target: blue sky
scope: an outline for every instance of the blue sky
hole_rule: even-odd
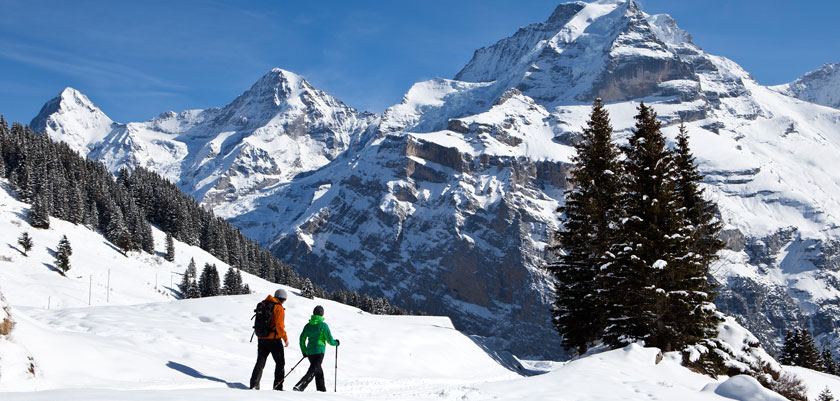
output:
[[[164,111],[224,106],[274,66],[302,74],[313,84],[359,109],[379,112],[397,102],[413,83],[438,76],[452,78],[477,50],[512,34],[518,27],[545,20],[560,1],[441,0],[367,1],[300,1],[278,0],[252,1],[83,1],[0,0],[0,111],[10,120],[29,121],[46,101],[69,85],[88,95],[110,118],[121,122],[146,120]],[[670,13],[705,51],[735,60],[764,84],[783,84],[827,62],[840,62],[840,2],[833,1],[715,0],[691,1],[639,0],[646,13]]]

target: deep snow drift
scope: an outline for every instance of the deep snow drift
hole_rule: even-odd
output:
[[[244,390],[255,358],[256,343],[249,343],[252,310],[256,303],[279,286],[243,272],[243,278],[255,294],[178,301],[170,280],[176,284],[191,257],[199,264],[216,263],[222,276],[228,267],[198,248],[176,243],[176,262],[163,261],[163,233],[156,231],[157,256],[132,253],[125,257],[96,232],[52,218],[50,230],[31,229],[24,217],[29,206],[15,200],[8,192],[8,184],[0,180],[0,226],[5,244],[0,249],[0,289],[17,324],[9,337],[0,336],[0,389],[4,400],[183,400],[278,399],[276,392]],[[295,339],[316,304],[324,305],[333,334],[342,341],[338,357],[338,394],[317,394],[312,387],[305,394],[282,394],[300,399],[397,400],[483,400],[487,399],[574,400],[724,400],[782,400],[747,376],[715,380],[679,366],[677,354],[668,354],[657,364],[659,350],[637,346],[590,355],[571,362],[518,361],[509,356],[488,354],[476,341],[455,330],[447,317],[377,316],[332,301],[303,299],[295,289],[289,288],[286,323],[293,343],[286,350],[287,372],[301,356]],[[65,278],[53,270],[50,251],[65,233],[72,244],[71,269]],[[810,390],[814,397],[825,385],[840,395],[840,379],[800,369],[795,372],[820,383]],[[328,348],[324,366],[329,389],[335,384],[336,349]],[[15,241],[22,231],[30,232],[36,246],[24,258]],[[305,373],[306,361],[288,376],[287,389]],[[262,387],[267,389],[274,363],[268,362]],[[734,324],[730,337],[749,335]],[[106,292],[110,268],[110,294]]]

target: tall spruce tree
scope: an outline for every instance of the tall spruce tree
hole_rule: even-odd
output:
[[[603,268],[613,262],[612,249],[618,241],[623,190],[622,185],[622,164],[619,158],[620,152],[612,140],[613,131],[608,114],[600,99],[596,98],[581,140],[575,147],[577,152],[570,178],[573,189],[567,191],[565,205],[560,208],[564,227],[554,235],[557,243],[553,250],[556,261],[548,266],[555,279],[555,296],[553,312],[553,324],[567,348],[583,353],[593,342],[601,337],[605,324],[605,301],[601,295],[605,282],[602,274]]]
[[[180,286],[182,297],[184,299],[200,298],[201,294],[196,280],[197,278],[197,271],[195,262],[192,257],[184,274]]]
[[[822,357],[816,345],[814,338],[807,329],[801,329],[801,359],[797,365],[818,371],[824,371],[825,367],[823,363]]]
[[[167,232],[165,241],[166,243],[166,252],[164,256],[164,259],[171,262],[175,260],[175,254],[174,241],[171,233]]]
[[[780,355],[778,359],[779,363],[787,365],[796,365],[799,358],[801,343],[800,333],[798,329],[793,330],[795,331],[786,331],[784,342]]]
[[[624,221],[622,241],[616,249],[617,261],[606,268],[607,325],[603,339],[612,346],[618,347],[637,341],[644,341],[646,345],[658,347],[667,352],[680,348],[687,343],[685,334],[669,314],[673,312],[669,297],[676,296],[684,289],[678,279],[684,267],[688,238],[680,196],[676,189],[677,169],[673,155],[667,148],[656,113],[641,102],[636,117],[636,124],[625,148],[626,160],[624,164],[627,193],[623,205],[627,217]]]
[[[61,272],[62,275],[66,274],[66,272],[71,268],[69,258],[72,254],[72,250],[68,239],[66,235],[63,235],[58,244],[55,254],[55,263],[57,267]]]
[[[807,329],[795,329],[794,332],[788,332],[785,337],[785,340],[779,362],[783,364],[808,368],[814,370],[821,371],[825,370],[822,357],[816,346],[814,339]]]
[[[713,303],[716,289],[711,280],[709,269],[710,263],[717,258],[717,252],[725,246],[718,236],[722,226],[715,215],[715,204],[705,199],[699,184],[704,176],[699,173],[695,160],[691,152],[685,125],[680,124],[674,155],[676,171],[676,190],[684,215],[686,241],[681,241],[681,248],[675,252],[677,258],[675,268],[670,270],[670,277],[665,278],[671,283],[673,290],[666,294],[668,303],[666,314],[662,319],[666,325],[678,328],[678,335],[673,341],[678,346],[693,344],[702,339],[717,337],[717,327],[721,320]]]
[[[215,264],[206,263],[202,272],[198,284],[201,296],[202,297],[216,296],[221,295],[221,286],[219,274]]]
[[[49,220],[49,207],[44,197],[40,194],[35,194],[33,201],[30,207],[28,215],[31,227],[44,229],[49,228],[50,221]]]
[[[33,248],[33,242],[31,236],[29,236],[28,232],[23,232],[18,239],[17,243],[23,248],[23,255],[28,257],[28,252]]]
[[[226,295],[239,295],[242,291],[241,275],[237,275],[238,269],[231,267],[227,271],[224,277],[223,284],[222,293]]]
[[[829,347],[824,347],[822,354],[822,359],[824,367],[824,372],[830,374],[835,375],[839,375],[840,373],[838,369],[837,363],[831,350]]]

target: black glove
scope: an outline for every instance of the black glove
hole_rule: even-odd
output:
[[[340,345],[340,341],[337,339],[335,339],[336,343],[336,346],[339,346]]]

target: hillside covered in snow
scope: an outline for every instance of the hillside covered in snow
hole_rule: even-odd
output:
[[[604,99],[619,141],[626,140],[639,101],[652,105],[662,121],[665,134],[673,140],[680,122],[685,122],[702,173],[707,197],[718,204],[727,248],[711,270],[721,287],[716,304],[752,331],[769,351],[777,351],[785,331],[807,326],[823,345],[839,350],[840,292],[840,173],[833,162],[840,149],[840,111],[828,103],[834,73],[809,74],[802,93],[762,86],[734,61],[705,52],[670,16],[646,14],[636,2],[627,0],[561,3],[547,20],[527,26],[489,46],[479,49],[454,79],[439,78],[415,84],[399,103],[378,116],[357,112],[288,71],[273,69],[233,102],[223,108],[166,113],[143,123],[115,123],[78,91],[68,89],[47,103],[31,125],[116,169],[141,166],[157,171],[286,261],[331,289],[348,288],[385,296],[406,308],[451,317],[456,328],[487,337],[491,348],[509,350],[520,356],[562,357],[548,315],[554,283],[542,268],[550,256],[544,251],[561,223],[556,208],[563,204],[572,152],[595,96]]]
[[[0,335],[0,391],[4,400],[43,400],[66,399],[105,400],[170,400],[193,399],[218,400],[277,400],[275,391],[248,391],[245,384],[253,366],[256,344],[249,342],[253,306],[279,286],[245,273],[243,278],[255,294],[180,300],[175,284],[189,260],[217,265],[223,273],[229,267],[200,249],[177,242],[175,262],[163,260],[164,249],[158,245],[154,256],[134,251],[126,256],[99,234],[81,226],[52,218],[49,230],[32,229],[24,217],[29,206],[16,200],[5,182],[0,182],[0,223],[4,245],[0,252],[0,291],[3,309],[16,324],[9,335]],[[294,339],[316,304],[324,306],[334,337],[341,339],[335,378],[336,353],[329,347],[324,365],[329,389],[337,384],[338,394],[320,395],[311,390],[295,397],[302,399],[371,400],[482,400],[486,399],[581,400],[784,400],[748,376],[713,379],[681,367],[678,353],[660,354],[659,350],[633,345],[623,349],[596,353],[571,361],[522,361],[510,355],[495,353],[482,346],[482,339],[461,334],[446,317],[370,315],[355,308],[325,300],[302,298],[297,289],[285,287],[289,292],[286,320],[293,344],[285,351],[287,372],[301,356]],[[809,396],[813,397],[825,387],[840,395],[840,379],[803,369],[786,368],[796,372],[809,385]],[[52,250],[62,234],[75,246],[66,278],[54,271]],[[745,346],[756,339],[730,319],[722,331],[730,344]],[[35,244],[25,257],[16,242],[17,233],[29,232]],[[297,381],[305,370],[306,362],[289,374],[288,381]],[[162,244],[163,234],[155,229],[156,244]]]

